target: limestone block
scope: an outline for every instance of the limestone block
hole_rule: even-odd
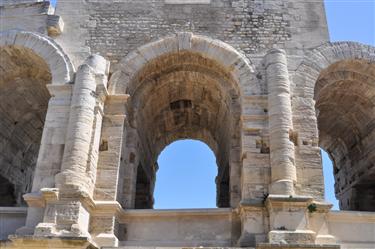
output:
[[[51,36],[55,36],[60,35],[63,31],[64,27],[64,23],[61,17],[56,15],[48,15],[47,20],[47,27],[48,35]]]
[[[267,220],[265,216],[264,209],[262,206],[262,202],[256,201],[250,201],[245,203],[242,202],[239,209],[239,213],[241,220],[241,235],[237,243],[240,247],[252,247],[261,242],[265,242],[265,232],[266,234],[265,226],[267,226]]]
[[[81,1],[59,0],[56,16],[48,2],[2,0],[0,4],[0,29],[29,30],[2,32],[0,41],[2,58],[19,58],[12,63],[7,59],[0,66],[7,78],[1,84],[1,115],[0,130],[5,134],[12,134],[13,142],[0,141],[1,159],[0,173],[25,187],[35,173],[33,193],[26,196],[30,205],[25,231],[31,232],[38,222],[37,235],[82,236],[78,238],[44,240],[36,238],[14,238],[15,248],[73,247],[82,248],[93,246],[82,237],[89,232],[98,245],[117,246],[117,221],[129,232],[120,229],[127,245],[141,245],[186,246],[186,241],[192,246],[233,246],[239,237],[237,223],[229,216],[230,211],[154,211],[125,211],[118,206],[109,212],[99,211],[97,201],[120,201],[124,208],[134,208],[137,190],[137,169],[143,169],[148,186],[144,195],[151,200],[158,155],[166,145],[178,139],[191,138],[205,141],[216,154],[218,165],[218,204],[235,207],[250,201],[260,201],[267,193],[284,195],[267,199],[267,210],[260,204],[243,212],[241,242],[252,246],[269,238],[270,244],[259,244],[257,248],[338,248],[311,243],[332,243],[336,240],[346,248],[373,247],[373,218],[370,213],[322,212],[308,213],[307,208],[312,199],[295,196],[305,194],[320,200],[324,193],[319,145],[329,151],[335,162],[336,191],[342,208],[372,210],[374,206],[373,182],[375,173],[371,163],[375,161],[373,117],[374,48],[350,42],[329,43],[322,1],[298,1],[154,0],[112,1]],[[43,117],[29,119],[31,111],[18,112],[43,91],[36,91],[39,81],[35,77],[51,84],[48,88],[51,96],[44,125],[41,146],[19,146],[29,144],[29,137],[37,137],[43,126]],[[113,63],[107,98],[106,79],[109,74],[108,64],[92,57],[76,74],[67,54],[79,65],[90,51],[101,54]],[[61,171],[64,177],[56,178],[62,195],[55,200],[45,201],[37,191],[43,188],[55,186],[55,175]],[[38,158],[36,170],[28,168],[22,174],[20,165],[35,165],[31,160]],[[13,132],[13,124],[20,124],[19,116],[27,128]],[[44,36],[49,26],[51,35],[61,34],[53,40]],[[41,111],[41,107],[33,104],[33,110]],[[32,91],[22,90],[29,84]],[[16,119],[3,118],[8,114]],[[64,16],[64,33],[61,20]],[[348,233],[355,228],[358,233]],[[87,224],[90,216],[90,231]]]

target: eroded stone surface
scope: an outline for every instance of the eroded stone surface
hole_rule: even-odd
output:
[[[374,168],[375,152],[374,148],[375,134],[375,105],[374,101],[375,97],[375,65],[364,60],[345,60],[336,63],[327,68],[321,75],[318,80],[315,92],[316,106],[318,113],[318,122],[320,146],[326,150],[331,156],[334,162],[335,188],[336,195],[340,201],[340,207],[343,209],[369,211],[374,211],[375,201],[375,177]]]
[[[59,0],[56,13],[47,1],[0,1],[0,69],[0,167],[1,205],[23,205],[21,195],[31,191],[24,198],[29,206],[24,226],[17,229],[17,236],[4,245],[8,248],[84,248],[104,246],[136,246],[152,248],[156,246],[239,246],[265,248],[344,248],[372,247],[374,243],[375,221],[374,214],[367,212],[330,212],[331,205],[323,202],[324,189],[320,148],[326,149],[334,161],[335,188],[342,210],[374,211],[375,153],[375,48],[351,42],[329,43],[322,1],[244,1],[240,0],[182,1],[149,0],[89,1]],[[186,138],[197,139],[206,143],[216,155],[218,169],[217,182],[217,207],[227,207],[210,210],[152,210],[158,156],[167,145],[177,140]],[[1,210],[1,222],[12,222],[12,210]],[[0,224],[10,230],[3,234],[14,234],[15,227]]]
[[[51,75],[45,62],[31,50],[16,46],[7,46],[1,48],[0,53],[1,58],[0,63],[1,74],[0,85],[1,90],[0,95],[1,154],[0,158],[1,164],[0,171],[2,176],[13,184],[13,195],[15,199],[7,204],[3,202],[3,206],[16,205],[24,205],[22,195],[31,191],[33,177],[38,156],[38,154],[49,97],[46,85],[51,79]]]

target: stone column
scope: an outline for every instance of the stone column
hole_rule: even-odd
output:
[[[271,179],[271,183],[268,196],[265,202],[269,218],[269,224],[268,241],[269,245],[276,244],[290,244],[299,245],[314,244],[316,239],[316,232],[310,229],[308,211],[315,205],[312,197],[304,196],[296,196],[294,190],[294,185],[296,181],[295,152],[295,144],[296,136],[293,130],[290,85],[286,55],[284,51],[272,48],[266,56],[266,70],[268,87],[269,93],[268,97],[269,119],[270,141]]]
[[[95,125],[95,109],[98,95],[97,92],[98,80],[102,81],[107,72],[108,66],[107,62],[102,56],[94,55],[89,57],[83,65],[81,65],[77,72],[73,93],[69,123],[67,132],[66,141],[61,171],[56,177],[56,184],[60,191],[66,190],[69,191],[79,191],[87,194],[92,192],[93,185],[93,180],[89,177],[88,173],[91,167],[89,165],[91,158],[90,151],[91,153],[94,140],[92,136],[94,134],[93,129]]]
[[[294,193],[294,183],[296,180],[296,176],[294,144],[291,140],[293,136],[292,112],[291,107],[290,84],[287,63],[286,55],[284,51],[277,49],[272,49],[266,56],[266,71],[269,95],[268,101],[269,115],[270,145],[271,173],[271,177],[270,194],[293,195]]]
[[[92,164],[96,164],[97,156],[91,154],[96,151],[99,143],[100,131],[95,130],[100,128],[101,119],[97,109],[98,105],[102,98],[100,89],[107,82],[108,65],[107,61],[103,58],[97,55],[93,55],[88,58],[83,65],[80,66],[77,72],[73,92],[68,126],[65,139],[65,145],[63,158],[61,166],[61,172],[55,176],[56,185],[56,189],[46,189],[42,190],[45,196],[54,196],[45,201],[46,208],[43,223],[39,223],[35,230],[35,236],[75,236],[90,237],[88,232],[90,213],[90,205],[84,202],[92,198],[95,178],[92,175],[93,168]]]
[[[87,174],[92,185],[90,187],[90,196],[94,196],[94,190],[95,186],[94,185],[96,180],[97,174],[99,156],[101,133],[102,135],[102,129],[104,114],[104,104],[106,99],[108,95],[107,86],[106,88],[107,80],[107,75],[100,75],[99,80],[97,83],[97,91],[96,89],[97,98],[96,105],[94,111],[94,115],[95,115],[94,119],[92,132],[90,146],[89,155],[89,159],[87,163]]]

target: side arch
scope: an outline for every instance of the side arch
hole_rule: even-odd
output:
[[[44,35],[33,32],[17,30],[0,31],[0,97],[1,101],[0,108],[0,124],[2,128],[0,132],[0,156],[1,168],[0,173],[14,185],[13,193],[17,200],[16,205],[25,205],[22,195],[33,191],[37,191],[41,188],[54,186],[54,174],[60,170],[59,161],[64,144],[65,124],[70,105],[71,85],[74,80],[74,68],[68,57],[63,51],[61,47],[52,40]]]
[[[335,180],[335,192],[342,209],[351,210],[371,211],[375,201],[374,183],[375,179],[375,91],[375,47],[353,42],[336,42],[334,43],[326,43],[308,52],[298,68],[294,77],[295,88],[294,93],[294,118],[299,126],[300,138],[303,143],[302,147],[310,146],[309,150],[301,152],[315,157],[319,157],[319,146],[328,152],[333,160]],[[316,179],[322,178],[320,159],[316,163],[308,162],[314,167]],[[304,169],[301,168],[299,178],[304,179]],[[315,189],[324,193],[324,189],[319,190],[318,183]],[[308,115],[310,122],[302,120]],[[307,180],[304,184],[311,188]],[[301,154],[300,157],[306,156]]]
[[[60,46],[51,39],[43,35],[34,32],[14,30],[8,30],[0,33],[0,47],[7,46],[13,46],[22,47],[30,49],[44,60],[49,67],[51,73],[52,79],[51,84],[61,84],[72,83],[74,79],[74,67],[68,57],[63,51]]]
[[[365,60],[371,63],[375,63],[375,47],[370,46],[362,44],[355,42],[335,42],[333,43],[329,42],[324,44],[323,44],[312,50],[307,53],[297,70],[296,73],[295,79],[301,78],[305,78],[303,86],[306,88],[305,94],[310,94],[316,92],[313,90],[312,92],[309,90],[314,89],[320,75],[330,66],[338,62],[348,60]]]

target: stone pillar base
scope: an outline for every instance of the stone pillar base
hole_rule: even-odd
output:
[[[12,249],[51,249],[49,248],[58,249],[98,249],[88,238],[80,237],[65,237],[55,238],[57,237],[52,238],[32,236],[12,236],[10,238],[9,247],[7,244],[7,248]]]
[[[268,234],[268,242],[271,244],[265,244],[258,248],[340,248],[336,244],[336,240],[334,236],[330,235],[326,220],[327,220],[326,215],[332,206],[331,204],[313,201],[312,197],[297,196],[271,195],[266,199],[266,204],[270,219],[270,231]],[[280,245],[283,247],[274,247],[275,244]]]
[[[271,195],[266,199],[266,204],[270,219],[270,231],[268,234],[268,242],[272,244],[315,244],[316,233],[309,228],[309,224],[308,207],[311,202],[312,204],[313,199],[309,197],[297,196]]]
[[[91,236],[88,232],[88,226],[90,214],[87,208],[88,205],[84,206],[83,200],[86,195],[82,195],[82,193],[68,192],[69,193],[63,192],[56,188],[43,188],[39,197],[41,203],[43,202],[45,211],[44,214],[43,221],[36,225],[33,235],[37,237],[80,237],[85,238]]]
[[[262,201],[256,200],[250,200],[246,201],[242,201],[238,209],[239,215],[241,219],[241,235],[238,241],[237,240],[237,245],[241,247],[254,247],[257,243],[266,241],[266,235],[264,229],[265,209]]]
[[[109,247],[118,247],[119,243],[118,238],[113,234],[101,233],[103,234],[96,235],[98,236],[93,236],[92,240],[93,239],[97,245]]]

